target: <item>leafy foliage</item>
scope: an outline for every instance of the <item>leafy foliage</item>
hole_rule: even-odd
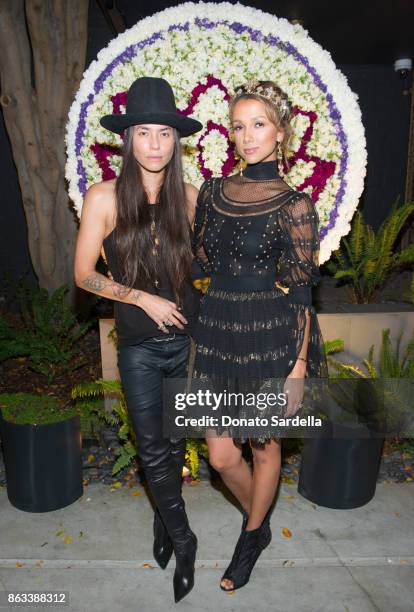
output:
[[[338,352],[344,350],[344,341],[341,339],[336,339],[334,340],[330,340],[324,341],[324,347],[325,353],[327,356],[333,353]]]
[[[353,378],[414,378],[414,331],[402,355],[400,355],[401,351],[401,342],[403,331],[399,335],[393,347],[390,338],[390,329],[384,329],[382,332],[382,340],[379,352],[379,360],[378,369],[374,364],[373,357],[375,345],[370,346],[367,358],[362,361],[366,371],[356,365],[343,363],[333,358],[328,354],[328,362],[332,367],[338,377]]]
[[[196,479],[198,475],[200,463],[200,455],[208,459],[208,448],[206,442],[202,439],[194,438],[196,439],[187,439],[186,446],[186,458],[189,464],[191,476]]]
[[[55,397],[47,396],[42,396],[25,393],[15,393],[11,394],[0,394],[0,409],[5,420],[18,424],[25,424],[38,425],[58,422],[69,418],[76,415],[76,410],[72,407],[62,406],[60,402]]]
[[[99,379],[93,382],[83,383],[74,387],[71,394],[74,399],[81,410],[85,407],[90,408],[92,404],[103,397],[108,397],[113,399],[112,412],[101,411],[101,416],[108,425],[119,425],[118,435],[121,442],[120,446],[114,450],[117,457],[116,461],[113,467],[112,474],[116,474],[125,467],[129,465],[137,453],[136,449],[137,445],[134,429],[128,413],[124,396],[120,382],[108,380]]]
[[[69,289],[67,285],[63,285],[50,295],[46,289],[34,289],[26,285],[21,285],[18,291],[18,296],[21,313],[21,325],[11,325],[4,318],[0,318],[0,361],[16,357],[28,357],[28,367],[33,370],[42,374],[47,377],[48,383],[51,383],[59,372],[65,373],[70,372],[84,365],[85,361],[80,358],[78,342],[93,322],[79,323],[65,299]]]
[[[363,360],[362,366],[340,362],[327,353],[327,360],[333,371],[332,377],[339,379],[355,379],[356,383],[361,382],[359,386],[345,384],[341,387],[342,399],[338,396],[340,405],[346,410],[355,405],[355,395],[346,398],[346,392],[359,392],[359,412],[364,415],[366,421],[387,422],[387,431],[394,429],[399,434],[411,430],[414,411],[412,388],[412,381],[414,377],[414,331],[402,355],[401,350],[402,331],[398,336],[393,346],[391,341],[389,329],[383,329],[382,334],[382,339],[379,351],[378,367],[374,363],[373,359],[375,344],[370,347],[367,358]]]
[[[357,303],[371,303],[377,301],[379,292],[390,273],[397,268],[414,264],[414,245],[410,245],[399,252],[395,252],[397,239],[405,223],[414,210],[414,203],[407,203],[399,207],[397,200],[391,208],[390,212],[375,234],[371,226],[365,223],[361,212],[357,210],[353,219],[349,236],[342,239],[340,248],[334,252],[326,268],[336,279],[344,281],[352,286],[353,301]]]
[[[115,451],[117,458],[112,471],[113,476],[130,464],[132,460],[137,454],[137,442],[133,425],[128,412],[126,403],[121,384],[119,381],[115,381],[99,379],[93,382],[80,384],[73,388],[72,393],[72,398],[83,404],[88,405],[89,402],[105,396],[114,399],[111,413],[103,413],[103,416],[108,424],[119,426],[118,433],[121,444]],[[208,456],[207,446],[203,440],[193,440],[189,439],[187,442],[187,448],[186,457],[190,465],[190,471],[193,478],[196,478],[199,470],[199,455]]]

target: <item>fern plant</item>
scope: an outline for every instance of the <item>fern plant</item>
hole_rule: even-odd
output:
[[[331,353],[339,352],[343,350],[344,350],[344,341],[341,339],[337,339],[333,340],[328,340],[324,341],[324,349],[326,356],[333,354]]]
[[[120,381],[115,381],[99,379],[93,382],[80,384],[74,387],[71,392],[72,398],[76,400],[81,412],[91,409],[91,403],[105,396],[114,399],[111,414],[102,410],[102,417],[109,425],[118,425],[118,434],[121,444],[115,451],[117,458],[112,469],[113,476],[129,465],[136,456],[138,444],[132,422],[128,412],[124,395]],[[199,469],[200,455],[208,456],[207,446],[203,440],[197,440],[187,439],[186,458],[189,463],[191,476],[196,479]]]
[[[89,408],[91,403],[103,397],[111,397],[114,401],[111,412],[102,411],[102,418],[110,425],[118,425],[118,436],[121,442],[120,446],[114,451],[117,458],[112,469],[112,474],[115,475],[121,470],[129,465],[137,453],[136,448],[137,446],[135,433],[127,410],[124,396],[120,382],[100,379],[93,382],[79,384],[73,388],[71,393],[72,399],[76,400],[81,411],[83,407]]]
[[[333,368],[337,375],[348,378],[381,378],[385,379],[394,378],[414,378],[414,332],[402,355],[401,354],[401,342],[403,332],[400,332],[393,347],[390,337],[390,329],[384,329],[382,332],[382,339],[379,352],[379,356],[378,369],[374,364],[373,357],[375,345],[370,346],[367,358],[363,360],[365,371],[360,367],[352,364],[346,364],[339,361],[328,355],[328,362]]]
[[[390,329],[383,329],[382,334],[382,339],[379,351],[378,366],[375,366],[373,358],[375,345],[370,346],[367,358],[363,360],[363,367],[352,364],[343,363],[328,355],[327,359],[334,372],[334,377],[360,380],[368,383],[370,379],[375,379],[375,384],[367,384],[360,386],[365,395],[361,395],[360,406],[366,413],[377,418],[386,418],[388,431],[393,427],[399,432],[403,431],[408,419],[414,417],[414,408],[411,382],[414,376],[414,331],[404,351],[401,353],[402,332],[397,336],[394,346],[390,340]],[[343,394],[341,405],[346,410],[350,405]]]
[[[393,205],[387,217],[375,234],[373,228],[364,221],[361,211],[357,210],[353,219],[349,236],[342,239],[340,248],[333,252],[332,258],[325,267],[336,278],[352,285],[352,298],[355,303],[371,303],[378,300],[378,295],[390,273],[397,268],[414,264],[414,244],[410,245],[399,252],[395,251],[396,242],[402,228],[414,210],[414,203],[407,203],[398,207],[398,199]]]
[[[21,314],[21,325],[11,325],[4,318],[0,318],[0,361],[15,357],[25,356],[29,358],[27,364],[29,368],[46,376],[49,384],[53,381],[58,372],[69,372],[84,365],[85,360],[80,358],[78,342],[93,322],[78,323],[77,319],[66,300],[68,285],[63,285],[50,295],[46,289],[34,289],[22,284],[18,291],[18,295]]]

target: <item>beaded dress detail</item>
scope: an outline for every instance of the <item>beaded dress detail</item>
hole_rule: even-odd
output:
[[[327,365],[320,328],[312,302],[311,288],[320,281],[318,262],[319,253],[318,214],[309,196],[291,188],[277,173],[275,161],[248,166],[242,175],[210,179],[201,186],[197,202],[193,240],[193,252],[205,274],[211,277],[210,287],[202,299],[199,317],[194,334],[196,348],[193,377],[206,381],[212,381],[216,388],[238,391],[265,388],[267,379],[283,379],[291,372],[302,346],[306,322],[306,311],[310,316],[310,330],[307,353],[306,377],[327,377]]]

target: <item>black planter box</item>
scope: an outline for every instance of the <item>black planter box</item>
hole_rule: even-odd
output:
[[[342,303],[330,303],[332,302],[323,303],[323,302],[316,304],[316,312],[323,314],[335,314],[339,313],[356,314],[360,313],[364,314],[379,313],[410,312],[414,312],[414,304],[406,302],[389,301],[387,302],[382,302],[366,304]]]
[[[305,438],[302,452],[298,486],[298,492],[308,500],[318,505],[334,509],[350,509],[362,506],[369,502],[374,496],[376,487],[384,439],[370,434],[369,430],[362,425],[358,433],[346,427],[342,427],[341,437],[337,437],[338,429],[336,425],[336,436],[332,437],[333,427],[332,423],[325,423],[322,427],[321,436],[313,438]]]
[[[7,484],[7,492],[10,503],[18,509],[29,512],[47,512],[68,506],[83,495],[82,462],[82,446],[80,426],[80,417],[77,415],[65,421],[50,424],[34,425],[25,425],[12,423],[3,419],[0,410],[0,426]]]

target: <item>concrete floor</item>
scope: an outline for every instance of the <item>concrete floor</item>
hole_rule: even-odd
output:
[[[157,567],[152,557],[152,510],[144,489],[140,487],[111,490],[109,486],[98,483],[90,484],[77,502],[61,510],[39,514],[22,512],[9,504],[5,489],[0,491],[0,570],[1,590],[66,591],[69,595],[69,605],[59,607],[77,611],[163,612],[169,608],[195,612],[228,611],[333,612],[414,611],[414,483],[379,483],[375,498],[364,507],[352,510],[332,510],[316,506],[298,495],[295,485],[282,484],[271,522],[274,540],[260,557],[247,586],[228,595],[218,588],[219,579],[230,559],[240,530],[241,514],[227,500],[220,489],[202,481],[198,486],[184,485],[184,495],[191,524],[199,539],[195,587],[192,592],[178,604],[174,603],[172,585],[174,556],[165,572]],[[43,610],[51,607],[21,606],[25,610]],[[291,538],[285,537],[281,531],[286,527],[292,532]],[[13,610],[17,607],[0,606],[1,610]]]

